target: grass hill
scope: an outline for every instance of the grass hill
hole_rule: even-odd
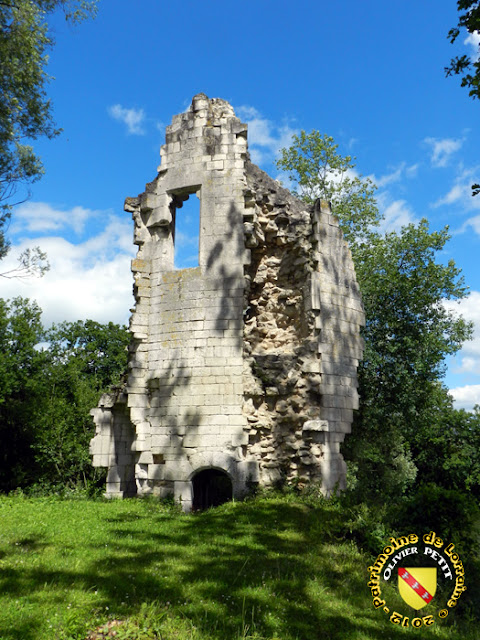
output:
[[[181,640],[371,640],[402,638],[460,640],[477,639],[476,612],[468,601],[444,621],[437,619],[431,628],[401,628],[391,623],[386,613],[373,607],[367,569],[377,555],[363,550],[356,534],[353,514],[339,507],[339,502],[272,494],[190,515],[180,514],[175,506],[148,500],[62,500],[55,498],[0,497],[0,640],[99,640],[103,638]],[[388,592],[388,603],[400,602],[393,586]],[[431,604],[427,613],[438,610]]]

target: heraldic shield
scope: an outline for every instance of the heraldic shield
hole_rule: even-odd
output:
[[[408,567],[398,569],[398,586],[399,592],[404,601],[411,607],[417,611],[427,605],[434,597],[437,587],[437,567]]]

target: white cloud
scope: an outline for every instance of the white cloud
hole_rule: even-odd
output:
[[[407,165],[407,162],[402,162],[397,166],[390,167],[390,172],[383,175],[377,176],[373,174],[367,176],[377,187],[380,191],[375,196],[379,210],[384,218],[380,224],[379,231],[383,233],[394,231],[399,231],[404,226],[413,223],[417,223],[418,219],[409,203],[404,199],[395,198],[394,193],[402,193],[405,189],[405,179],[412,179],[417,175],[419,164]],[[401,183],[399,187],[394,187],[391,191],[389,187]]]
[[[102,322],[112,321],[122,323],[127,321],[132,303],[132,287],[133,281],[130,269],[130,261],[134,254],[134,246],[132,240],[133,230],[130,220],[109,214],[106,218],[104,227],[99,234],[79,243],[70,242],[60,236],[53,236],[25,239],[19,244],[14,246],[8,256],[2,262],[2,270],[6,271],[16,264],[16,257],[28,246],[39,245],[47,254],[52,269],[42,278],[33,278],[23,281],[2,279],[0,293],[3,298],[21,296],[36,300],[43,311],[43,321],[45,325],[66,320],[71,321],[90,318]]]
[[[431,147],[431,156],[430,158],[432,166],[437,167],[446,167],[453,153],[459,150],[464,142],[464,138],[460,139],[447,138],[439,139],[431,137],[427,137],[423,141]]]
[[[399,182],[403,177],[412,178],[416,176],[419,167],[418,163],[410,166],[407,166],[406,162],[403,162],[396,167],[392,169],[390,173],[377,177],[373,174],[367,177],[380,189],[385,187],[388,185]]]
[[[461,227],[458,231],[457,233],[462,233],[466,231],[470,228],[471,228],[475,231],[474,232],[480,235],[480,215],[479,215],[468,219]]]
[[[406,168],[405,171],[408,178],[412,178],[416,176],[418,172],[419,164],[417,163]]]
[[[404,226],[417,221],[417,220],[413,211],[405,200],[395,200],[386,207],[384,211],[384,219],[380,226],[381,231],[385,232],[390,231],[399,230]]]
[[[460,366],[454,366],[453,373],[458,374],[480,374],[480,360],[473,357],[470,357],[460,357]]]
[[[467,297],[459,301],[445,301],[444,304],[448,310],[461,314],[465,319],[474,323],[474,335],[473,340],[466,342],[461,352],[464,357],[467,356],[480,357],[480,291],[471,291]]]
[[[11,227],[10,232],[14,234],[37,233],[45,233],[59,231],[71,228],[75,233],[80,234],[83,232],[86,221],[91,218],[97,216],[100,212],[91,210],[78,206],[74,207],[69,210],[60,210],[47,203],[30,201],[17,206],[15,210]]]
[[[462,184],[457,183],[441,198],[435,202],[432,206],[435,208],[444,205],[452,204],[461,200],[465,198],[466,195],[468,195],[468,185]]]
[[[447,309],[461,314],[467,320],[473,322],[474,326],[473,339],[466,342],[451,364],[450,369],[453,374],[462,376],[462,380],[465,380],[469,384],[449,390],[456,400],[458,407],[469,408],[471,409],[475,403],[480,403],[480,384],[476,384],[480,371],[480,291],[472,291],[468,297],[457,302],[451,301],[445,301],[444,304]],[[468,407],[461,403],[468,402],[470,403]]]
[[[480,404],[480,384],[475,385],[466,385],[462,387],[457,387],[449,390],[449,393],[453,396],[455,403],[455,407],[458,409],[465,409],[471,411],[476,404]]]
[[[127,108],[123,107],[119,103],[108,108],[108,112],[110,116],[126,125],[129,134],[140,135],[144,135],[145,131],[142,126],[145,120],[145,114],[143,109]]]
[[[413,211],[405,200],[396,200],[387,206],[383,213],[384,215],[384,219],[380,225],[380,231],[384,233],[401,230],[401,228],[409,224],[418,222]]]
[[[292,129],[287,123],[279,126],[262,116],[254,107],[248,106],[240,106],[235,109],[238,116],[248,124],[248,138],[250,155],[254,163],[260,165],[267,162],[272,162],[280,149],[291,145],[292,137],[297,132],[297,129]]]
[[[384,191],[377,194],[376,199],[380,213],[384,216],[384,220],[380,223],[379,232],[384,233],[394,231],[398,231],[405,225],[418,222],[414,212],[405,199],[398,199],[396,201],[388,191]]]
[[[467,37],[465,38],[464,43],[467,46],[471,47],[471,61],[475,62],[479,59],[480,55],[480,33],[476,32],[477,33],[469,33]]]
[[[395,169],[390,173],[376,178],[374,175],[370,176],[371,180],[375,183],[378,188],[382,188],[391,183],[398,182],[401,178],[403,174],[405,167],[405,163],[402,163]]]
[[[347,145],[348,148],[351,149],[359,142],[359,139],[354,137],[351,137],[348,142]]]
[[[434,208],[446,205],[458,204],[463,208],[467,210],[473,210],[480,209],[480,198],[472,196],[472,191],[471,187],[474,182],[478,182],[478,177],[480,173],[480,165],[467,169],[462,169],[456,177],[453,185],[446,194],[431,205]]]

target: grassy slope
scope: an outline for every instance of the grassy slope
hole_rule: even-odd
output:
[[[206,513],[186,516],[155,502],[134,500],[105,502],[15,498],[0,498],[0,640],[25,640],[86,638],[91,630],[110,619],[130,620],[130,626],[119,628],[117,638],[161,638],[165,640],[234,640],[241,638],[292,640],[340,639],[371,640],[404,638],[410,634],[418,638],[472,639],[478,636],[467,628],[459,615],[428,629],[401,629],[389,623],[386,615],[374,609],[367,585],[367,567],[373,557],[362,555],[351,541],[333,542],[331,531],[338,530],[339,513],[327,503],[313,507],[293,498],[261,498],[241,504],[229,504]]]

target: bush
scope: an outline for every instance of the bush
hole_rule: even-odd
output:
[[[454,540],[466,550],[472,549],[477,542],[476,526],[480,515],[477,504],[470,494],[454,489],[446,489],[432,483],[427,483],[419,486],[413,495],[402,500],[396,515],[397,527],[414,531],[425,532],[432,530],[438,533],[443,539]]]

